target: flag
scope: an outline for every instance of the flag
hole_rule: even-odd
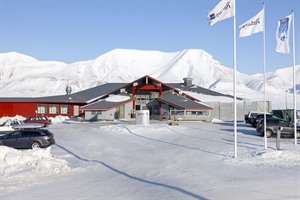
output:
[[[276,35],[277,44],[276,51],[280,53],[289,54],[290,50],[289,45],[289,36],[290,26],[292,18],[292,15],[290,15],[278,21],[278,26],[277,30]]]
[[[210,25],[211,26],[218,22],[219,21],[229,18],[234,16],[234,12],[235,0],[222,0],[210,11],[209,12],[207,17]]]
[[[240,37],[246,37],[251,35],[255,33],[262,32],[264,31],[264,9],[262,9],[259,13],[249,20],[243,24],[239,26],[240,32]]]

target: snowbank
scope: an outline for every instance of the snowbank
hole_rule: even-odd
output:
[[[250,150],[244,151],[246,150],[239,152],[238,159],[234,159],[231,155],[230,158],[224,160],[226,163],[234,165],[246,165],[250,167],[275,167],[279,168],[284,167],[300,167],[300,159],[299,152],[286,150],[268,150],[262,151]]]
[[[64,160],[53,157],[50,152],[51,150],[51,146],[45,149],[23,150],[18,150],[8,147],[4,146],[0,146],[0,176],[3,177],[13,176],[17,174],[21,173],[32,172],[40,172],[40,175],[46,175],[56,173],[60,173],[71,170],[69,166],[68,168],[68,163]]]
[[[53,157],[50,152],[52,147],[45,149],[23,150],[18,150],[4,146],[0,146],[0,177],[1,175],[0,193],[3,195],[10,192],[14,192],[20,190],[24,190],[34,185],[39,184],[45,179],[54,179],[51,177],[56,177],[71,171],[71,169],[68,165],[67,161]]]
[[[13,117],[11,117],[5,116],[0,118],[0,124],[2,124],[6,122],[8,120],[12,120],[12,121],[16,120],[21,121],[25,120],[26,118],[22,116],[17,115]]]
[[[8,120],[13,120],[11,121],[15,120],[22,121],[26,119],[25,117],[19,115],[15,115],[17,116],[11,117],[5,116],[0,118],[0,124],[1,124],[7,121]],[[53,124],[54,123],[60,123],[66,120],[71,119],[67,116],[57,116],[55,117],[50,117],[50,118]]]
[[[213,118],[211,122],[214,123],[220,123],[225,122],[219,119]]]
[[[67,116],[57,116],[55,117],[50,117],[52,123],[61,123],[65,121],[66,120],[67,120],[71,119]]]

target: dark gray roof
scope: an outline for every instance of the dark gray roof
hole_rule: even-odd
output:
[[[118,102],[114,102],[106,101],[105,99],[97,101],[98,102],[92,103],[82,107],[83,110],[108,110],[110,109],[126,103],[134,100],[134,98],[130,98],[130,99],[124,101]]]
[[[71,102],[78,103],[88,103],[91,101],[103,96],[103,95],[107,95],[112,92],[116,91],[124,86],[128,84],[129,83],[109,83],[101,85],[89,89],[78,92],[72,94],[66,95],[49,96],[43,97],[30,97],[24,98],[26,97],[20,98],[13,97],[9,98],[0,98],[0,102],[5,102],[9,101],[18,102],[33,102],[31,101],[40,102],[64,102],[73,103]]]
[[[0,102],[36,102],[37,97],[0,97]]]
[[[101,85],[88,89],[82,91],[67,95],[62,95],[42,97],[24,97],[20,98],[16,97],[6,98],[0,98],[0,102],[37,102],[52,103],[50,102],[59,103],[79,103],[83,104],[90,103],[104,96],[112,93],[126,86],[131,83],[108,83]],[[165,87],[170,87],[175,89],[179,89],[183,91],[189,91],[208,95],[217,96],[222,96],[229,97],[233,98],[233,96],[220,93],[201,87],[193,85],[192,87],[187,87],[182,83],[163,83]],[[242,98],[238,98],[236,99],[242,100]],[[152,77],[149,78],[153,79]]]
[[[129,83],[107,83],[102,85],[101,85],[85,90],[75,93],[73,93],[85,99],[85,101],[93,100],[94,99],[102,96],[105,95],[109,94],[120,89]]]
[[[183,96],[173,93],[168,93],[163,95],[157,100],[169,104],[177,108],[185,110],[211,110],[212,108],[202,103],[193,101]]]
[[[231,95],[228,95],[224,94],[208,89],[198,86],[194,85],[190,87],[186,87],[183,83],[166,83],[166,84],[178,89],[182,90],[183,91],[188,91],[202,94],[206,95],[217,96],[222,96],[226,97],[235,98]],[[238,98],[236,99],[243,100],[242,98]]]

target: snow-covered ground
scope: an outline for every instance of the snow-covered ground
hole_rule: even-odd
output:
[[[67,120],[62,122],[58,120],[48,128],[54,133],[57,144],[46,149],[30,150],[17,150],[5,147],[0,147],[0,200],[16,200],[57,199],[61,200],[88,199],[124,199],[128,200],[155,199],[300,199],[300,140],[297,146],[294,145],[294,140],[290,138],[283,138],[280,143],[281,149],[276,151],[276,138],[268,138],[268,150],[264,149],[263,138],[257,134],[253,128],[244,124],[238,124],[238,158],[234,158],[233,124],[214,120],[214,123],[192,122],[180,122],[178,126],[169,126],[167,122],[151,122],[150,126],[137,125],[133,122],[110,122],[84,123]]]

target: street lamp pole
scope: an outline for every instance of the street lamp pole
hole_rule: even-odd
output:
[[[287,103],[287,94],[288,90],[286,90],[285,93],[286,106],[286,112],[288,108]]]

